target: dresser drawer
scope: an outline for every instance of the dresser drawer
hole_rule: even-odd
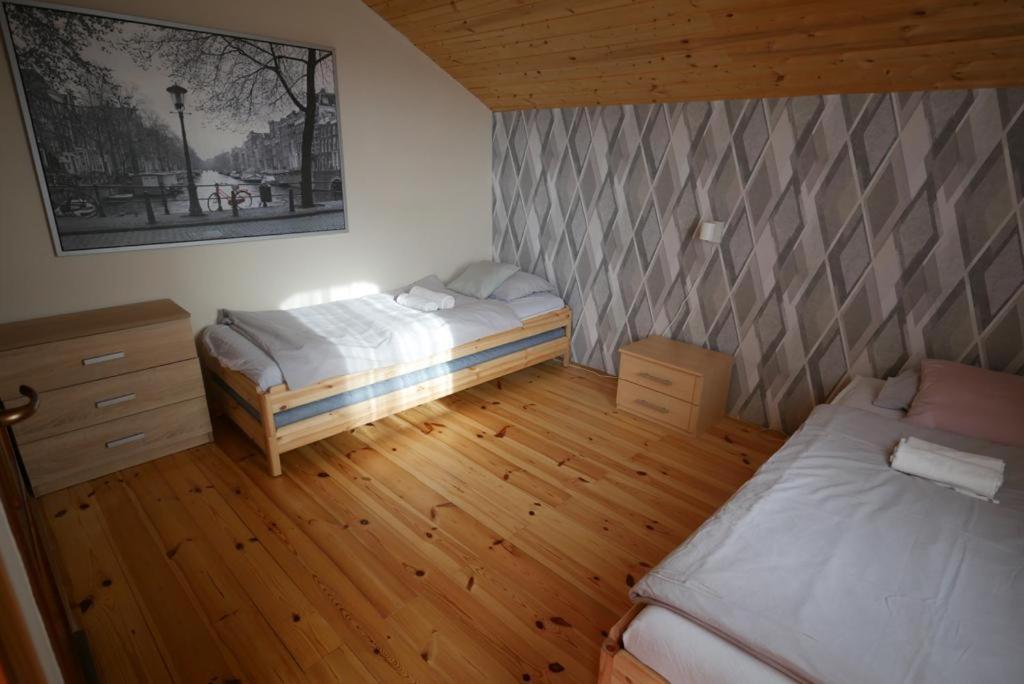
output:
[[[9,400],[19,396],[17,389],[19,385],[26,384],[41,392],[69,386],[197,357],[188,319],[47,343],[0,352],[0,399]]]
[[[209,441],[210,425],[205,400],[201,397],[41,440],[20,447],[24,463],[35,493],[40,495]]]
[[[33,418],[15,426],[14,431],[20,446],[45,438],[136,414],[163,406],[202,396],[204,392],[201,374],[197,360],[191,359],[167,365],[41,393],[39,409]]]
[[[633,383],[620,378],[617,389],[617,405],[620,409],[643,416],[685,431],[692,431],[691,422],[691,417],[695,408],[692,404]]]
[[[698,377],[687,372],[662,365],[643,358],[623,353],[620,358],[620,370],[619,377],[630,382],[690,403],[696,403]]]

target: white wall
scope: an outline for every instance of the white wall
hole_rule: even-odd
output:
[[[246,3],[179,0],[168,2],[117,0],[61,0],[66,4],[335,47],[336,51],[350,233],[92,255],[55,257],[6,54],[0,55],[0,131],[4,137],[0,157],[0,322],[163,297],[172,298],[191,312],[196,329],[212,321],[217,307],[273,308],[303,300],[303,296],[343,295],[351,285],[362,283],[388,289],[432,272],[446,278],[469,260],[490,257],[490,111],[359,0],[254,0]]]

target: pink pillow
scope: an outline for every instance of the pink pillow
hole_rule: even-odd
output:
[[[1024,448],[1024,377],[982,369],[949,361],[923,360],[919,388],[905,419],[917,425],[945,430],[990,441]]]

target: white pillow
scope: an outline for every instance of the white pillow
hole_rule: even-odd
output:
[[[917,371],[911,370],[896,376],[889,377],[873,402],[875,406],[886,409],[906,411],[910,406],[918,390],[919,380],[919,375]]]
[[[511,276],[498,286],[490,296],[490,298],[508,302],[541,292],[554,292],[555,288],[550,282],[543,278],[525,271],[519,271]]]
[[[461,294],[482,299],[489,297],[502,283],[519,270],[519,266],[495,262],[475,262],[466,267],[456,278],[447,284],[447,288]]]
[[[401,292],[407,293],[415,286],[423,287],[423,288],[437,292],[444,293],[446,292],[446,287],[442,280],[437,276],[432,274],[424,277],[401,289]]]

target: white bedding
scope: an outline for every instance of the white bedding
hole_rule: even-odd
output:
[[[214,324],[203,329],[200,334],[200,341],[204,348],[226,368],[240,372],[254,382],[263,391],[285,382],[278,366],[260,349],[229,326],[221,324]]]
[[[733,684],[749,682],[763,682],[769,684],[794,681],[785,674],[709,630],[678,613],[656,605],[647,605],[627,629],[622,638],[627,650],[670,682],[707,682],[711,684]],[[884,380],[856,375],[829,403],[833,405],[854,408],[897,421],[902,420],[905,412],[877,407],[872,404],[884,384]]]
[[[793,682],[789,677],[726,640],[675,612],[656,605],[649,605],[640,612],[623,634],[625,649],[670,682],[705,682],[709,684],[732,684],[755,682],[769,684]],[[902,419],[905,412],[877,407],[872,403],[884,384],[884,380],[863,376],[856,376],[828,403],[858,409],[896,420]]]
[[[1024,662],[1018,639],[1024,632],[1024,450],[912,425],[841,406],[819,406],[798,433],[721,509],[690,538],[633,588],[634,599],[665,606],[755,657],[802,680],[838,682],[1019,682]],[[898,438],[908,435],[1005,460],[1008,472],[997,506],[889,469],[887,457]],[[674,646],[650,649],[644,660],[653,667],[670,668]],[[697,656],[699,667],[711,667],[729,651],[713,647]],[[631,652],[645,648],[636,641],[644,634],[633,634]],[[686,672],[666,670],[670,678],[683,679]]]
[[[312,385],[325,379],[418,360],[490,335],[521,327],[522,323],[508,304],[499,301],[474,299],[449,309],[425,312],[397,304],[393,296],[381,293],[294,309],[251,312],[222,309],[218,322],[227,324],[259,348],[277,364],[288,387],[293,390]]]
[[[520,320],[559,310],[565,307],[564,301],[558,296],[552,293],[537,293],[507,302],[513,310]]]
[[[206,327],[200,334],[200,339],[206,350],[219,360],[224,366],[242,373],[264,390],[276,385],[284,384],[284,378],[278,365],[261,349],[227,325],[217,324]],[[517,318],[521,321],[534,316],[564,308],[565,304],[561,298],[549,293],[540,293],[508,302],[509,306]],[[480,301],[458,294],[456,308]]]
[[[640,612],[623,634],[625,649],[671,683],[696,682],[707,684],[745,684],[752,681],[761,684],[785,684],[793,681],[785,675],[722,638],[672,611],[656,605],[649,605]]]
[[[885,383],[885,380],[863,376],[854,376],[846,387],[839,392],[829,403],[834,405],[847,406],[897,420],[903,419],[905,412],[901,410],[888,409],[876,406],[872,403],[878,396]]]

